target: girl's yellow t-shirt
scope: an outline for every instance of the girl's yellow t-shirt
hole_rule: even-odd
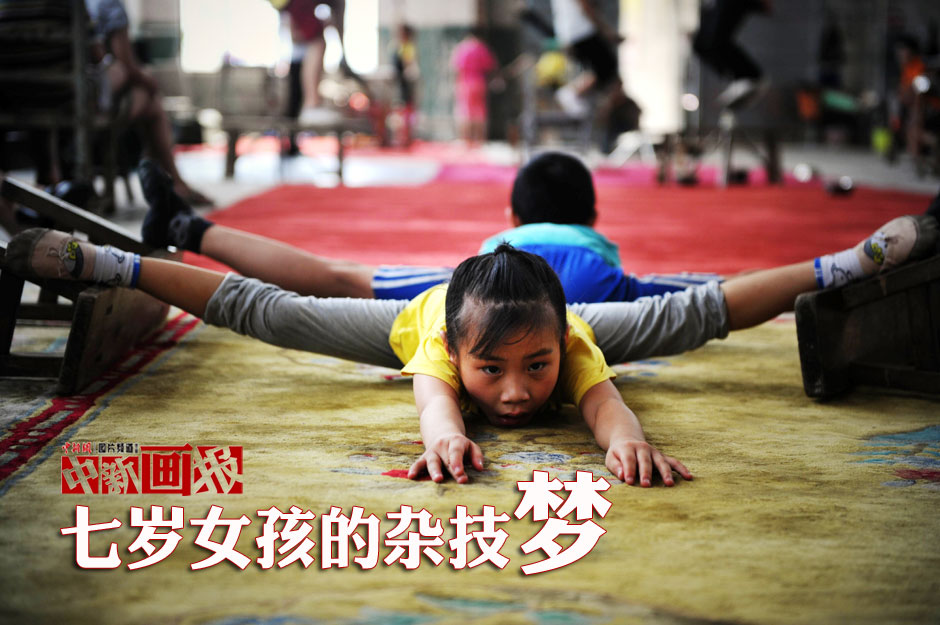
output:
[[[390,333],[389,342],[394,352],[405,365],[401,373],[405,375],[426,374],[442,380],[462,394],[462,386],[456,366],[450,361],[442,335],[445,329],[445,303],[447,284],[434,286],[412,300],[396,318]],[[600,349],[596,344],[593,331],[589,325],[569,310],[566,316],[570,330],[554,399],[577,405],[591,387],[617,376],[607,364]]]

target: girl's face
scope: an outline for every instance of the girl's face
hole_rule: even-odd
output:
[[[457,367],[465,390],[479,407],[490,423],[504,427],[517,427],[527,424],[539,409],[548,401],[557,383],[561,361],[561,349],[557,331],[551,328],[533,329],[508,338],[491,354],[472,354],[464,347],[450,357]],[[461,342],[472,345],[471,340]]]

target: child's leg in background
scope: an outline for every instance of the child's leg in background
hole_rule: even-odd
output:
[[[641,297],[660,295],[665,293],[683,290],[690,287],[699,285],[714,281],[720,282],[724,279],[722,275],[711,273],[684,272],[675,274],[649,274],[642,276],[627,275],[627,294],[623,301],[632,301]]]
[[[333,259],[319,256],[276,240],[218,225],[212,225],[203,234],[199,253],[225,264],[243,275],[256,278],[304,295],[315,295],[319,297],[340,297],[373,298],[371,283],[376,267],[339,259]]]
[[[381,265],[377,267],[346,260],[323,257],[272,239],[218,225],[212,225],[204,233],[199,253],[226,264],[245,276],[253,277],[299,294],[320,297],[339,297],[387,299],[411,299],[427,289],[448,280],[453,269],[442,267],[400,266]]]
[[[391,272],[385,267],[377,267],[342,259],[326,258],[272,239],[218,225],[200,216],[174,191],[169,176],[151,161],[143,161],[139,168],[142,187],[150,208],[143,223],[142,234],[144,241],[156,247],[172,246],[204,255],[225,264],[244,275],[257,278],[303,295],[322,297],[340,297],[394,299],[410,299],[424,290],[449,278],[451,270],[437,267],[400,267]]]

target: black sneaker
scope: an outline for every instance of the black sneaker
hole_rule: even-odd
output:
[[[149,208],[143,222],[141,231],[144,242],[159,248],[164,248],[173,244],[170,231],[170,223],[178,214],[193,215],[193,208],[173,190],[173,182],[169,175],[150,159],[143,159],[139,165],[138,172],[144,196],[148,204]]]

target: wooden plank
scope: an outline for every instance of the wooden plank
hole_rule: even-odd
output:
[[[94,286],[83,291],[77,302],[57,388],[57,393],[72,394],[78,392],[110,368],[130,349],[164,323],[169,306],[140,291],[120,288]]]
[[[903,271],[895,270],[858,283],[846,286],[843,291],[844,305],[848,308],[853,308],[889,295],[909,289],[919,284],[940,280],[940,254],[927,259],[914,262],[904,265]]]
[[[855,285],[800,295],[796,302],[796,322],[804,389],[810,397],[825,398],[845,392],[858,383],[900,390],[940,393],[940,258],[934,258],[910,264]]]
[[[126,251],[142,254],[149,254],[155,249],[136,236],[101,217],[63,201],[56,197],[9,177],[5,177],[0,188],[0,195],[13,202],[20,203],[53,220],[58,229],[83,231],[92,242],[99,244],[110,244]]]
[[[169,306],[140,291],[122,288],[92,286],[76,281],[52,280],[35,280],[46,288],[53,288],[74,298],[75,307],[52,304],[22,306],[21,301],[23,279],[4,269],[0,273],[0,329],[0,375],[13,376],[60,377],[56,392],[73,395],[107,370],[137,343],[163,325]],[[10,354],[12,335],[17,319],[24,319],[24,309],[44,318],[62,318],[66,308],[73,311],[65,356],[56,360],[47,355]],[[156,250],[151,256],[180,259],[182,254]],[[5,247],[0,243],[0,269],[5,257]]]

